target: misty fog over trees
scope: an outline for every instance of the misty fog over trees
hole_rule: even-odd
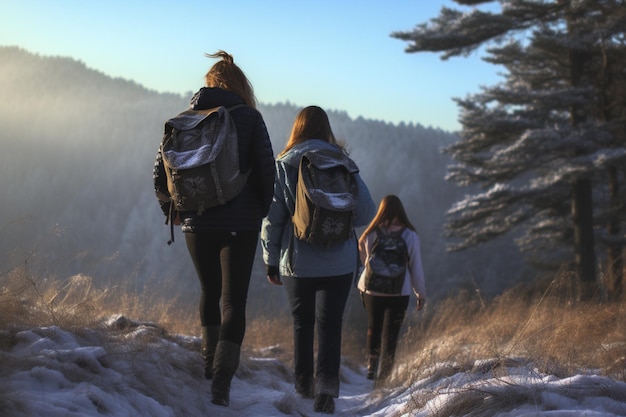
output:
[[[0,208],[0,274],[15,268],[27,268],[34,276],[62,278],[78,274],[90,275],[98,284],[126,286],[130,291],[141,291],[145,286],[158,287],[164,281],[176,282],[183,294],[196,295],[198,284],[180,230],[174,245],[168,246],[169,229],[155,199],[152,182],[152,167],[166,120],[187,108],[192,91],[186,97],[147,90],[133,81],[110,77],[87,67],[82,63],[66,57],[42,57],[15,47],[0,47],[0,54],[0,168],[3,196]],[[477,248],[457,253],[447,253],[443,229],[447,209],[469,191],[444,180],[451,159],[440,150],[458,141],[458,137],[449,132],[412,124],[395,125],[376,120],[352,119],[344,112],[328,109],[336,135],[345,141],[376,201],[391,192],[402,198],[421,237],[426,278],[431,297],[441,297],[465,288],[495,294],[521,280],[535,276],[524,272],[523,261],[511,237],[505,237]],[[260,105],[277,154],[283,147],[299,107],[288,103]],[[267,296],[278,297],[283,293],[267,284],[261,259],[259,254],[252,280],[249,305],[252,310],[267,305]]]

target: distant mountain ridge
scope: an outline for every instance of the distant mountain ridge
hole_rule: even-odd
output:
[[[37,252],[37,266],[49,274],[62,277],[83,273],[105,282],[112,279],[135,283],[137,287],[162,279],[181,279],[181,287],[194,290],[197,284],[182,238],[171,247],[166,246],[167,231],[153,193],[151,176],[154,159],[165,121],[188,106],[189,97],[151,91],[132,81],[110,77],[70,58],[42,57],[16,47],[0,47],[0,143],[4,149],[0,154],[0,173],[6,197],[0,207],[2,241],[0,262],[8,268],[21,264],[29,253]],[[490,256],[490,247],[468,253],[446,254],[442,230],[446,209],[465,192],[444,180],[449,158],[440,152],[440,148],[457,140],[455,134],[414,124],[393,124],[360,118],[352,119],[344,112],[328,111],[336,135],[345,141],[376,201],[388,193],[398,194],[406,204],[410,216],[422,238],[424,262],[429,289],[432,294],[445,294],[467,282],[467,270],[478,271],[472,280],[494,292],[510,284],[510,280],[501,278],[504,269],[512,276],[511,263]],[[299,108],[288,103],[259,105],[268,127],[276,154],[282,149]],[[264,281],[255,277],[252,284],[263,288]],[[256,270],[262,275],[260,256]],[[507,245],[498,246],[506,255]],[[517,256],[511,247],[510,258]]]

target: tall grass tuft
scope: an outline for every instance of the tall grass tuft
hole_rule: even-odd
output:
[[[443,368],[433,365],[444,363],[450,364],[450,372],[475,369],[476,363],[482,363],[493,371],[499,369],[502,373],[512,362],[521,361],[531,364],[540,372],[563,377],[584,373],[602,374],[626,382],[626,307],[623,301],[601,302],[577,302],[572,287],[572,277],[566,273],[560,273],[550,282],[536,282],[531,285],[515,287],[487,302],[481,298],[479,291],[474,294],[463,293],[428,307],[421,318],[409,321],[399,347],[397,378],[401,380],[425,378],[431,369],[441,373]]]

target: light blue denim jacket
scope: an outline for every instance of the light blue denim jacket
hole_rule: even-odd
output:
[[[314,245],[294,237],[294,227],[291,219],[294,212],[298,167],[302,154],[310,150],[324,148],[332,149],[336,146],[320,139],[310,139],[293,147],[290,151],[276,160],[276,174],[273,200],[267,217],[262,221],[261,240],[263,252],[263,259],[266,265],[279,266],[280,275],[294,277],[318,277],[343,275],[356,271],[358,250],[356,237],[330,246]],[[354,227],[366,226],[376,214],[376,206],[367,187],[357,173],[359,198],[354,221]]]

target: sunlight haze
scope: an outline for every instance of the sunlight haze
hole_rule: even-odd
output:
[[[451,100],[478,91],[480,85],[492,85],[498,81],[497,67],[481,61],[479,55],[442,61],[434,54],[406,54],[407,43],[391,37],[392,32],[410,30],[416,25],[437,16],[442,6],[457,7],[453,1],[332,1],[302,2],[280,1],[257,2],[252,0],[232,2],[198,1],[134,1],[86,2],[78,0],[45,1],[41,0],[9,1],[0,0],[0,12],[4,18],[0,31],[0,46],[17,46],[39,55],[70,57],[110,76],[132,80],[152,90],[187,95],[203,85],[203,76],[213,62],[203,55],[222,49],[232,54],[252,82],[259,102],[270,104],[288,102],[301,106],[316,104],[329,109],[345,111],[353,118],[361,117],[393,123],[416,123],[452,131],[459,130],[457,105]]]

